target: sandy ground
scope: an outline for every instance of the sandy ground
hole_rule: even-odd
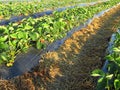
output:
[[[92,22],[91,24],[87,25],[87,27],[83,28],[80,30],[76,32],[68,39],[65,42],[58,50],[51,52],[49,52],[43,55],[41,60],[39,66],[36,66],[32,71],[32,72],[25,73],[24,75],[17,77],[8,81],[6,80],[0,80],[0,90],[95,90],[95,89],[97,78],[93,77],[91,77],[91,72],[95,69],[102,68],[102,67],[104,63],[104,59],[109,40],[113,32],[115,32],[120,23],[120,5],[115,8],[110,10],[110,11],[105,13],[104,15],[99,18],[95,18]]]

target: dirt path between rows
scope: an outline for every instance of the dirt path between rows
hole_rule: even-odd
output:
[[[0,80],[0,90],[48,90],[95,90],[96,82],[96,78],[92,77],[91,78],[91,73],[94,69],[101,68],[102,68],[104,61],[104,59],[109,40],[113,32],[115,32],[120,23],[120,4],[119,6],[113,9],[112,9],[99,18],[95,18],[92,23],[87,26],[87,27],[80,30],[76,32],[68,39],[65,42],[58,50],[51,52],[49,52],[44,55],[43,56],[41,61],[40,59],[40,63],[39,66],[35,67],[32,72],[27,73],[23,75],[10,80],[9,81],[5,80]]]

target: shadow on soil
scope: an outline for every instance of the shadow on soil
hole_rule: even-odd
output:
[[[96,85],[96,78],[91,77],[91,75],[90,75],[93,70],[98,68],[102,68],[102,67],[104,63],[104,59],[109,40],[109,39],[114,31],[117,29],[117,25],[116,23],[120,22],[120,13],[118,8],[116,11],[113,11],[113,10],[108,13],[105,14],[105,17],[101,17],[101,19],[95,19],[91,24],[86,27],[88,28],[84,28],[80,31],[76,32],[72,35],[72,37],[65,41],[65,42],[57,51],[49,52],[45,55],[43,56],[43,60],[41,60],[40,65],[34,69],[34,72],[29,74],[33,77],[33,82],[36,89],[43,87],[47,90],[94,90]],[[24,79],[27,78],[25,75]],[[41,82],[43,83],[38,83]]]

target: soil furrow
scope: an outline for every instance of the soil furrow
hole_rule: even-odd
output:
[[[113,32],[115,32],[120,23],[120,5],[116,7],[107,12],[102,16],[93,20],[91,24],[87,25],[87,27],[83,28],[80,30],[76,32],[68,39],[64,42],[64,43],[58,50],[44,54],[40,62],[39,66],[35,67],[32,72],[30,72],[16,78],[12,79],[8,82],[8,81],[1,80],[0,83],[0,90],[5,90],[5,88],[10,88],[13,90],[17,89],[18,90],[95,90],[96,82],[97,78],[91,77],[91,73],[94,69],[101,68],[103,68],[102,67],[104,63],[104,59],[109,40]],[[3,84],[6,83],[8,84]]]

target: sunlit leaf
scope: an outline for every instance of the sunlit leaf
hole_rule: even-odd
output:
[[[8,35],[7,35],[3,37],[0,37],[0,42],[3,42],[7,40],[8,39]]]
[[[113,75],[114,74],[109,74],[111,75],[107,75],[106,78],[108,79],[112,79]]]
[[[106,74],[101,70],[97,69],[92,72],[92,76],[104,76]]]
[[[116,90],[119,90],[120,88],[120,80],[119,79],[115,79],[114,82],[114,86]]]
[[[110,61],[114,61],[114,57],[111,56],[113,55],[108,55],[107,54],[106,59]]]
[[[36,45],[37,49],[41,49],[42,45],[40,42],[41,41],[37,41]]]
[[[115,48],[117,47],[113,48],[113,51],[116,52],[120,52],[120,48]]]
[[[29,34],[30,38],[34,41],[38,39],[40,35],[36,32],[32,32],[30,33]]]

